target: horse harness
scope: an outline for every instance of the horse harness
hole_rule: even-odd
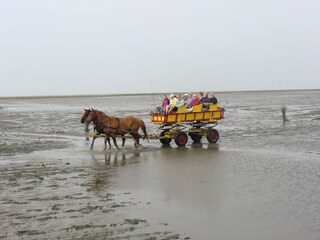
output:
[[[120,126],[120,118],[119,118],[115,117],[117,118],[113,118],[116,119],[117,123],[117,127],[110,126],[106,126],[102,124],[102,121],[99,121],[99,127],[100,129],[107,128],[113,129],[119,131],[121,131]],[[111,117],[110,119],[112,119]]]
[[[117,122],[117,127],[110,126],[106,126],[102,124],[102,121],[99,121],[99,133],[101,129],[106,128],[113,129],[117,131],[121,131],[127,133],[135,133],[135,134],[139,132],[130,131],[122,130],[120,128],[120,118],[116,117],[112,117],[109,119],[115,119]]]

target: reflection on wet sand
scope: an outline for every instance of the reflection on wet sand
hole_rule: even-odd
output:
[[[111,177],[112,172],[110,172],[108,167],[104,162],[100,161],[100,158],[94,154],[91,154],[92,162],[91,169],[91,173],[89,176],[89,182],[91,182],[92,183],[87,185],[91,185],[90,191],[92,191],[98,193],[102,191],[103,192],[104,192],[111,187],[112,183],[110,179]]]
[[[207,145],[207,149],[216,150],[218,151],[220,147],[219,146],[221,145],[214,143],[209,144]]]
[[[105,151],[104,155],[105,157],[105,164],[108,165],[113,164],[111,165],[118,166],[123,166],[126,164],[126,160],[129,159],[134,158],[138,158],[140,155],[140,151],[138,150],[136,150],[132,152],[131,151],[129,152],[121,150],[119,151],[115,150],[117,151]]]
[[[110,179],[116,174],[114,171],[114,167],[119,167],[127,165],[127,159],[137,158],[141,155],[139,150],[130,151],[120,150],[121,151],[115,150],[110,150],[108,151],[104,151],[104,154],[97,153],[91,151],[91,157],[92,161],[91,170],[90,178],[91,186],[90,190],[96,192],[105,191],[114,185]],[[103,160],[103,155],[105,156]]]

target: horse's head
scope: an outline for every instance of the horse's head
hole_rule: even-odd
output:
[[[96,118],[96,111],[93,109],[91,109],[90,112],[85,121],[85,122],[87,126],[90,122],[95,120]]]
[[[81,119],[81,123],[84,124],[87,118],[91,111],[90,109],[84,109],[85,112],[84,113]]]

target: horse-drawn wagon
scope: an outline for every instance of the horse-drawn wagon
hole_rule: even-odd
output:
[[[158,114],[151,113],[151,122],[154,124],[160,125],[159,130],[160,128],[161,132],[158,137],[162,144],[167,145],[174,139],[175,143],[179,146],[184,146],[188,141],[188,134],[194,142],[201,142],[202,137],[206,137],[210,143],[216,143],[219,139],[219,132],[214,128],[217,124],[217,120],[220,120],[224,118],[224,108],[218,107],[218,104],[210,104],[208,110],[203,111],[202,104],[200,104],[194,107],[193,107],[192,111],[188,111],[185,106],[178,107],[177,112],[168,114]]]
[[[114,145],[118,148],[115,138],[122,138],[123,141],[122,146],[124,145],[126,138],[134,138],[136,148],[139,144],[139,138],[142,137],[148,139],[159,139],[163,145],[169,145],[173,138],[177,146],[184,146],[188,141],[188,135],[195,142],[200,142],[203,136],[211,143],[216,143],[219,139],[219,132],[214,128],[217,124],[217,120],[220,120],[224,118],[224,108],[218,107],[218,104],[211,104],[207,110],[203,112],[202,103],[193,107],[192,111],[188,110],[185,106],[178,107],[176,112],[167,114],[155,113],[150,113],[151,121],[152,124],[159,125],[160,134],[147,134],[143,120],[135,117],[118,118],[107,115],[101,111],[92,109],[86,109],[81,119],[81,123],[86,123],[87,125],[91,122],[93,122],[96,133],[88,135],[94,138],[90,147],[93,148],[94,140],[98,137],[104,135],[105,139],[105,148],[107,139],[111,148],[109,137],[113,138]],[[143,135],[137,133],[140,127],[143,131]],[[126,136],[127,133],[132,136]]]

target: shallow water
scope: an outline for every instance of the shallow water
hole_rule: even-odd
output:
[[[120,116],[131,114],[144,119],[149,133],[158,133],[157,126],[151,125],[148,114],[161,100],[155,95],[137,96],[22,99],[0,99],[0,105],[2,113],[1,123],[0,184],[1,217],[0,238],[18,239],[22,238],[47,239],[63,238],[132,239],[260,239],[317,239],[320,234],[320,149],[320,108],[319,91],[282,91],[276,92],[257,92],[217,93],[220,104],[226,108],[225,118],[217,127],[221,137],[217,144],[209,144],[206,140],[194,145],[190,139],[185,147],[178,147],[173,143],[168,147],[163,147],[158,140],[142,141],[143,147],[134,150],[131,139],[127,140],[126,147],[117,152],[114,148],[104,153],[102,139],[97,139],[94,150],[89,150],[90,142],[85,139],[84,126],[79,123],[84,108],[93,107]],[[287,117],[289,121],[283,122],[281,110],[283,106],[287,107]]]

